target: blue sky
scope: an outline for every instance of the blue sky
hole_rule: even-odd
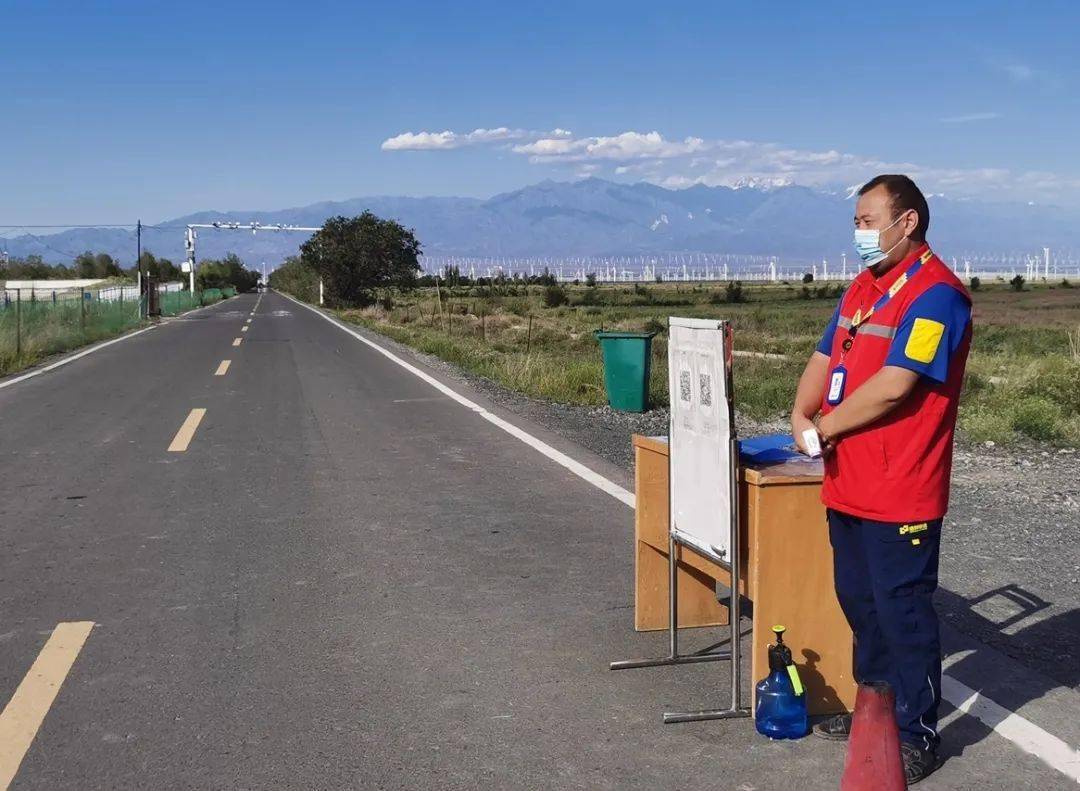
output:
[[[866,3],[426,3],[241,3],[0,2],[0,105],[5,119],[0,129],[0,224],[156,221],[203,209],[270,209],[372,194],[487,196],[548,178],[569,179],[587,175],[676,186],[735,183],[748,177],[834,188],[855,184],[881,170],[911,171],[929,192],[989,199],[1057,203],[1080,208],[1080,50],[1075,43],[1080,4],[1064,2]]]

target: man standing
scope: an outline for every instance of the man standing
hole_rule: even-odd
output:
[[[901,175],[881,175],[860,188],[855,213],[855,246],[866,267],[849,286],[800,380],[791,419],[794,437],[804,451],[802,432],[815,426],[826,454],[822,499],[827,508],[837,598],[855,635],[855,678],[860,682],[887,681],[894,690],[903,761],[909,785],[919,781],[937,768],[937,710],[940,699],[941,655],[938,621],[931,599],[937,586],[940,531],[948,500],[955,422],[971,335],[971,299],[962,284],[925,243],[930,218],[926,199],[911,179]],[[848,713],[816,726],[815,734],[832,739],[847,739],[852,723]]]

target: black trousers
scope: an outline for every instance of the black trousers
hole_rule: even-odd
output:
[[[834,556],[834,579],[837,598],[854,633],[854,674],[857,682],[887,681],[895,692],[895,713],[902,740],[935,750],[938,743],[937,724],[941,685],[941,651],[938,619],[931,600],[937,587],[941,520],[921,523],[897,523],[868,520],[828,509],[828,521]]]

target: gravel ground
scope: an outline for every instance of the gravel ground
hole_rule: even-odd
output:
[[[942,618],[957,629],[1080,692],[1080,661],[1076,660],[1080,637],[1080,450],[1025,443],[1006,446],[969,443],[960,438],[956,449],[951,502],[942,545],[941,582],[937,602]],[[579,444],[632,472],[631,434],[667,435],[668,413],[664,408],[641,414],[618,413],[609,408],[562,405],[524,397],[497,384],[381,336],[385,344],[485,393],[493,402]],[[738,435],[748,437],[788,430],[786,420],[760,422],[737,414]]]

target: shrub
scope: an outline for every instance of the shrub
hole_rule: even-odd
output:
[[[545,287],[543,297],[544,305],[549,308],[556,308],[568,304],[569,300],[566,290],[561,286],[557,284],[553,284]]]
[[[1011,424],[1013,429],[1033,439],[1046,441],[1060,438],[1061,434],[1060,423],[1062,416],[1061,410],[1057,405],[1043,397],[1036,396],[1023,399],[1016,403],[1012,411]]]
[[[590,288],[581,293],[577,298],[576,304],[582,306],[589,306],[602,304],[602,300],[600,292],[596,289]]]
[[[1070,281],[1066,278],[1063,278],[1060,284],[1062,288],[1070,289],[1074,287]]]
[[[970,280],[970,289],[973,291],[978,291],[981,286],[981,282],[979,277],[973,276]]]
[[[802,280],[803,283],[806,284],[813,282],[814,278],[812,272],[808,272],[803,275]]]
[[[505,300],[502,304],[507,312],[520,316],[527,316],[530,311],[530,305],[528,300],[523,298],[512,298]]]
[[[1026,396],[1047,400],[1068,413],[1080,413],[1080,363],[1054,356],[1048,358],[1040,365],[1040,369],[1023,390]]]
[[[665,324],[656,318],[654,317],[648,320],[645,324],[644,329],[645,332],[651,332],[659,334],[665,332],[667,328]]]
[[[733,282],[729,282],[725,288],[726,300],[729,303],[741,303],[747,301],[740,280]]]
[[[1013,291],[1019,292],[1023,291],[1025,280],[1022,276],[1018,274],[1011,279],[1009,283]]]
[[[596,273],[587,273],[585,281],[586,285],[591,288],[597,286],[597,277]]]

